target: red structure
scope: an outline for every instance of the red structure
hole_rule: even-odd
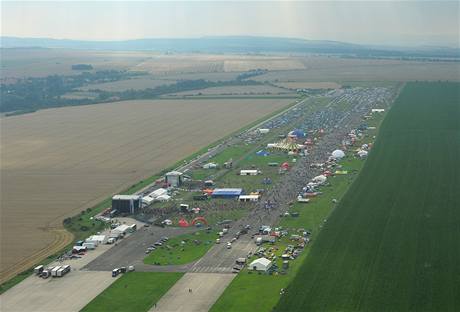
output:
[[[178,223],[180,227],[188,227],[191,225],[184,219],[180,219]]]
[[[208,225],[208,223],[205,218],[200,216],[201,217],[197,217],[192,220],[191,224],[194,225],[198,222],[200,221],[206,225]]]

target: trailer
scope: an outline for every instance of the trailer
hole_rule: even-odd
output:
[[[65,275],[64,270],[65,269],[61,268],[56,272],[56,277],[63,277]]]
[[[68,274],[66,273],[70,272],[71,268],[71,266],[69,265],[64,265],[63,268],[63,275]]]
[[[40,265],[34,268],[34,273],[37,275],[41,274],[43,272],[44,268],[44,266],[42,265]]]
[[[51,271],[51,276],[53,277],[57,277],[57,273],[61,268],[61,266],[58,266],[54,267]]]
[[[67,273],[70,272],[70,268],[71,269],[70,265],[65,265],[61,267],[57,272],[56,276],[58,277],[62,277],[67,274]]]

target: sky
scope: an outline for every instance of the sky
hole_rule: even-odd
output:
[[[146,38],[188,38],[195,37],[241,35],[291,37],[316,40],[332,40],[363,44],[413,46],[429,45],[459,47],[460,11],[460,1],[343,1],[246,1],[236,2],[218,0],[214,1],[163,2],[157,1],[143,2],[123,1],[39,2],[1,1],[1,36],[36,37],[88,40],[120,40]]]

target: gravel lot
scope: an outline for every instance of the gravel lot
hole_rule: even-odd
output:
[[[107,272],[98,272],[72,271],[62,278],[53,278],[43,279],[36,276],[31,276],[8,291],[0,296],[1,302],[1,312],[73,312],[81,310],[85,305],[116,280]]]

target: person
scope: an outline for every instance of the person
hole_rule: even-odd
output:
[[[192,289],[190,287],[189,289],[189,293],[192,293]]]

